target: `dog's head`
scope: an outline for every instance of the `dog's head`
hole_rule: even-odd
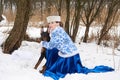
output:
[[[50,41],[50,38],[48,30],[44,31],[42,27],[41,29],[41,40],[46,41]]]

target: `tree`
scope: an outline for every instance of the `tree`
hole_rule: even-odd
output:
[[[106,11],[105,15],[106,14],[103,25],[101,30],[99,39],[98,40],[98,44],[99,46],[102,40],[107,34],[112,27],[114,26],[117,21],[119,17],[119,10],[120,0],[112,0],[108,3],[107,4]],[[102,14],[101,16],[103,16]]]
[[[87,40],[89,36],[88,37],[89,29],[92,23],[100,13],[100,12],[103,8],[103,7],[105,0],[87,0],[87,1],[84,7],[83,8],[84,14],[83,12],[82,19],[83,23],[85,24],[86,28],[84,36],[83,42],[87,42]]]
[[[0,22],[3,18],[2,19],[3,10],[3,0],[0,0]]]
[[[23,39],[24,39],[24,35],[25,35],[29,19],[29,15],[31,11],[31,0],[15,0],[15,2],[17,6],[17,12],[13,28],[10,33],[10,34],[6,40],[3,46],[3,52],[6,53],[10,54],[15,50],[19,48]]]
[[[56,0],[54,1],[55,3],[54,4],[58,12],[58,15],[61,16],[62,7],[65,5],[63,5],[64,3],[63,4],[64,0]]]
[[[74,0],[76,1],[72,0],[74,1],[70,0],[66,0],[66,11],[67,17],[66,15],[65,29],[68,34],[69,34],[73,41],[74,43],[75,41],[78,30],[81,16],[80,18],[80,16],[82,8],[84,5],[86,1],[87,0],[81,1],[83,0]],[[72,14],[69,13],[72,12]]]
[[[82,12],[82,8],[84,5],[86,1],[87,0],[81,1],[83,0],[76,0],[75,3],[75,10],[73,18],[71,24],[70,31],[70,35],[73,41],[74,42],[75,42],[76,36],[79,28],[80,18],[81,18],[80,15]]]
[[[70,18],[70,0],[66,0],[66,13],[67,17],[66,15],[65,27],[66,32],[70,35],[69,30],[69,28],[70,24],[69,26]]]

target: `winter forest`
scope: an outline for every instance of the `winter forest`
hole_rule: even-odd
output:
[[[38,60],[41,55],[40,52],[41,52],[40,47],[41,37],[40,33],[42,28],[46,29],[47,24],[46,19],[47,16],[53,15],[57,15],[61,16],[63,27],[77,47],[80,53],[82,64],[88,67],[89,68],[93,68],[93,67],[101,64],[109,66],[115,69],[115,71],[114,72],[102,73],[91,73],[86,75],[84,74],[79,74],[77,73],[73,74],[69,74],[64,78],[59,79],[62,80],[120,80],[120,25],[120,0],[0,0],[0,80],[52,80],[52,78],[43,76],[43,75],[38,71],[42,69],[42,67],[46,61],[44,58],[40,65],[35,70],[34,67]]]

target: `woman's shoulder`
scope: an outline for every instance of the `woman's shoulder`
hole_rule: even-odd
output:
[[[65,32],[63,28],[62,27],[58,27],[51,33],[53,37],[54,36],[60,36],[65,34]]]
[[[59,26],[55,28],[57,29],[55,30],[62,30],[63,28]]]
[[[65,32],[63,28],[59,26],[60,27],[57,27],[56,31],[61,33],[64,32]]]

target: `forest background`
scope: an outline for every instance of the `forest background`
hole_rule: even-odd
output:
[[[47,26],[46,25],[46,17],[52,15],[60,15],[62,19],[63,25],[64,23],[64,28],[66,31],[70,36],[74,42],[76,41],[76,37],[78,33],[80,30],[80,26],[84,26],[85,27],[84,36],[80,38],[80,42],[84,42],[86,43],[95,41],[97,43],[95,44],[101,45],[101,44],[105,46],[113,47],[115,48],[119,46],[120,42],[120,32],[118,29],[119,24],[120,20],[120,0],[0,0],[0,11],[1,21],[2,19],[2,14],[4,14],[7,18],[8,22],[9,23],[5,25],[13,25],[13,29],[10,31],[10,35],[9,36],[6,40],[3,47],[5,47],[4,48],[3,52],[11,54],[14,50],[19,48],[21,44],[22,40],[26,39],[26,30],[28,25],[32,25],[35,27]],[[91,27],[94,28],[98,27],[99,29],[96,33],[95,35],[94,33],[90,36],[89,37],[89,32]],[[111,42],[111,44],[110,45],[107,43]]]

